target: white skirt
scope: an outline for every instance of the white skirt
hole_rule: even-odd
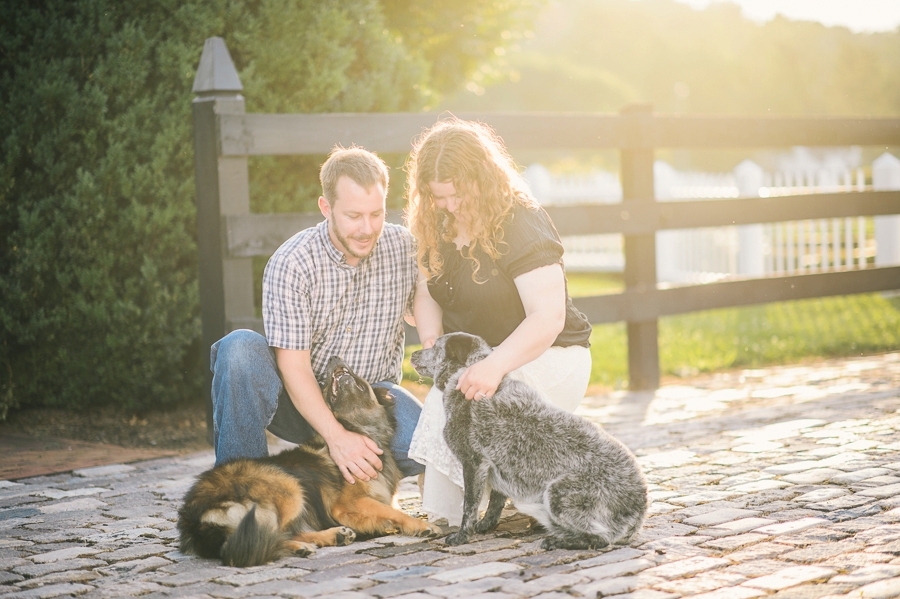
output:
[[[409,457],[426,466],[422,501],[423,509],[433,519],[446,518],[450,526],[458,526],[461,522],[463,502],[463,485],[462,466],[445,442],[443,432],[446,419],[441,391],[432,386],[427,396],[409,448]],[[547,402],[571,413],[575,410],[583,399],[589,382],[591,367],[591,354],[588,348],[577,346],[561,347],[553,346],[535,360],[510,373],[510,377],[523,381],[537,390]],[[482,510],[486,504],[488,497],[486,493],[482,500]]]

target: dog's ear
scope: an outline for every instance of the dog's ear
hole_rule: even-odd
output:
[[[381,387],[372,387],[375,397],[379,404],[387,408],[393,408],[395,403],[393,396],[388,389]]]
[[[477,339],[471,336],[464,334],[458,334],[450,337],[447,341],[445,348],[445,356],[447,360],[453,364],[460,366],[465,366],[471,353],[475,348]]]

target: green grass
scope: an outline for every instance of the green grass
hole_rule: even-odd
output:
[[[860,355],[900,349],[900,300],[875,294],[783,302],[740,308],[721,309],[662,318],[659,322],[660,367],[663,375],[688,375],[738,367],[751,367],[798,362],[803,359]],[[595,326],[591,339],[593,363],[591,383],[618,388],[626,387],[628,378],[626,337],[624,322]]]
[[[624,284],[621,276],[612,274],[592,273],[566,273],[568,293],[572,297],[579,297],[620,292],[624,290]]]
[[[739,308],[720,309],[661,318],[659,322],[660,367],[663,375],[688,375],[739,367],[751,367],[798,362],[803,359],[860,355],[900,349],[900,296],[889,297],[878,294],[857,295],[773,303]],[[627,342],[624,323],[595,325],[591,338],[593,363],[591,383],[614,388],[628,387]],[[575,273],[568,276],[570,294],[574,297],[619,291],[623,288],[620,277]],[[408,356],[413,348],[408,348],[403,377],[415,380],[419,378],[409,365]]]

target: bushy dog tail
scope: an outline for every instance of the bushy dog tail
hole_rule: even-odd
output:
[[[235,530],[222,545],[220,554],[223,564],[228,566],[247,567],[265,564],[278,559],[286,554],[285,547],[287,536],[271,527],[268,523],[259,521],[256,514],[256,508],[255,504],[245,515]]]

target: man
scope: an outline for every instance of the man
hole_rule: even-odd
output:
[[[263,314],[266,338],[250,330],[234,331],[213,345],[211,355],[214,438],[217,465],[239,457],[261,457],[268,454],[265,429],[290,442],[301,443],[319,432],[347,482],[376,478],[383,450],[367,437],[344,429],[324,402],[322,391],[327,360],[334,355],[341,356],[354,372],[374,385],[390,388],[395,400],[398,430],[391,449],[405,477],[423,472],[425,468],[406,456],[422,405],[399,385],[404,342],[403,317],[411,313],[417,274],[411,233],[402,227],[385,222],[385,202],[389,179],[387,167],[381,159],[366,150],[335,148],[319,172],[324,194],[317,201],[325,221],[290,238],[273,254],[266,267],[263,280]]]

